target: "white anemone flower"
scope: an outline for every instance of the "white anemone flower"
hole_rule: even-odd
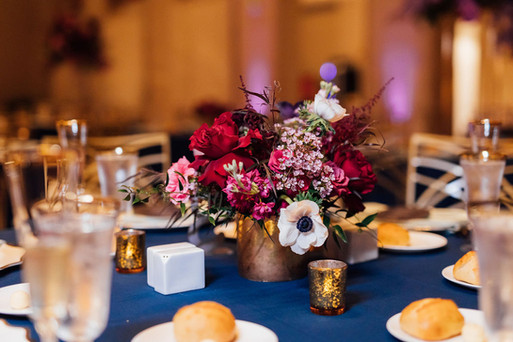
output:
[[[326,120],[331,122],[335,122],[341,119],[345,116],[350,115],[346,113],[346,109],[339,104],[337,99],[333,98],[327,98],[320,94],[316,94],[314,104],[314,112],[321,117]]]
[[[304,200],[299,202],[294,202],[287,207],[281,209],[278,223],[279,233],[279,242],[285,247],[290,246],[292,251],[297,254],[302,255],[306,253],[312,246],[317,247],[322,246],[328,236],[328,230],[323,223],[319,213],[319,207],[315,202],[308,200]]]

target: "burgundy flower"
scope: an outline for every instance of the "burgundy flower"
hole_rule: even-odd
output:
[[[377,180],[376,176],[373,171],[371,165],[360,151],[356,150],[339,150],[335,152],[334,159],[334,163],[339,166],[350,180],[348,185],[350,190],[358,193],[359,194],[367,194],[373,190]]]
[[[325,164],[329,165],[333,170],[333,172],[334,180],[332,181],[333,187],[333,194],[339,196],[345,193],[349,192],[348,187],[349,181],[350,181],[349,177],[345,174],[344,170],[338,166],[333,162],[330,161]]]
[[[189,146],[190,150],[196,150],[202,152],[202,155],[197,155],[191,166],[198,171],[203,168],[205,168],[198,180],[202,185],[209,185],[216,182],[220,187],[224,187],[226,183],[227,173],[223,165],[231,163],[234,159],[237,163],[242,162],[246,170],[255,163],[250,156],[250,152],[247,148],[250,144],[252,139],[263,139],[257,130],[250,130],[245,136],[239,137],[239,129],[232,119],[232,114],[228,111],[219,116],[211,127],[205,124],[195,131],[190,140],[191,142]]]

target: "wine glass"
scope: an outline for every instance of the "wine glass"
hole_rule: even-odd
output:
[[[87,132],[87,122],[84,120],[71,119],[73,120],[58,120],[56,123],[56,127],[60,145],[65,149],[70,149],[76,152],[79,160],[78,179],[78,188],[80,192],[83,192],[84,187],[83,180],[83,173],[85,168],[86,158]]]
[[[71,248],[71,242],[68,238],[56,215],[63,208],[61,199],[67,197],[66,193],[71,191],[75,188],[73,178],[77,159],[75,154],[69,151],[64,151],[58,146],[39,145],[34,147],[25,148],[8,151],[4,165],[13,213],[13,219],[17,241],[26,251],[22,268],[22,278],[30,284],[32,312],[30,316],[40,337],[43,342],[52,342],[57,341],[56,334],[57,327],[64,314],[66,306],[68,283],[69,259]],[[30,209],[35,203],[37,209],[37,220]]]
[[[78,195],[77,186],[78,165],[79,160],[74,152],[70,156],[48,155],[42,147],[32,151],[18,151],[8,154],[8,162],[4,163],[13,211],[15,229],[18,242],[26,249],[22,270],[23,279],[30,284],[32,303],[32,312],[30,316],[40,337],[43,342],[56,342],[58,337],[66,341],[89,341],[99,336],[106,326],[109,312],[111,277],[112,268],[110,255],[113,233],[119,208],[119,201],[107,198],[96,198],[90,195]],[[52,176],[50,160],[56,160],[55,180]],[[51,187],[47,185],[52,183],[57,185]],[[54,191],[47,190],[54,187]]]

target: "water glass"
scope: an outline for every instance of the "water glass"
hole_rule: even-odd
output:
[[[83,173],[85,168],[86,160],[87,131],[87,122],[84,120],[79,120],[73,119],[71,120],[58,120],[56,123],[56,127],[60,145],[64,148],[74,150],[78,154],[79,162],[78,180],[79,184],[79,189],[84,189],[83,178]]]
[[[498,153],[498,146],[500,135],[501,123],[497,121],[492,121],[489,119],[482,119],[482,120],[470,122],[469,125],[469,136],[471,139],[471,148],[473,154],[478,154],[483,151],[485,151],[488,153]]]
[[[489,337],[489,342],[498,342],[513,341],[513,213],[499,212],[495,207],[478,206],[472,208],[473,212],[471,218],[474,228],[474,240],[479,260],[481,287],[479,291],[479,307],[484,313],[486,326]]]
[[[137,171],[138,161],[138,156],[134,153],[125,153],[120,147],[111,152],[104,152],[97,155],[96,158],[99,179],[102,196],[117,197],[121,202],[121,206],[120,211],[123,213],[130,213],[132,210],[132,202],[123,200],[126,195],[127,194],[119,191],[123,186],[128,186],[130,187],[134,185],[134,177]]]

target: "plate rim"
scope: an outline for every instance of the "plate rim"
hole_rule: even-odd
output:
[[[242,320],[236,319],[236,322],[237,328],[240,328],[239,324],[240,325],[246,325],[246,326],[250,325],[259,327],[264,329],[274,336],[276,342],[280,341],[279,340],[277,334],[272,330],[266,326],[256,323],[244,320]],[[173,321],[169,321],[167,322],[160,323],[149,327],[143,330],[138,332],[135,336],[134,335],[130,341],[131,342],[138,342],[141,337],[142,334],[154,328],[165,326],[173,326]],[[237,338],[234,342],[238,342]]]
[[[27,316],[31,314],[32,310],[31,305],[27,308],[19,310],[11,309],[8,311],[3,310],[0,306],[0,314],[2,315],[19,316]],[[4,286],[0,288],[0,293],[7,290],[11,288],[17,288],[19,287],[25,289],[25,287],[28,287],[29,292],[30,290],[29,283],[27,282],[21,282],[23,283],[18,283]]]
[[[409,234],[420,235],[435,237],[440,241],[439,244],[433,246],[420,248],[416,248],[413,246],[401,246],[389,245],[377,246],[382,250],[386,251],[401,252],[419,252],[435,250],[444,247],[448,244],[448,239],[443,236],[439,234],[431,232],[419,231],[409,231]]]
[[[482,285],[476,285],[461,281],[454,278],[453,273],[454,264],[450,265],[449,265],[442,269],[441,273],[444,278],[450,282],[451,282],[458,285],[476,290],[480,289]]]
[[[412,336],[408,334],[408,338],[406,341],[403,337],[397,334],[396,330],[391,328],[392,324],[397,320],[398,322],[401,312],[398,312],[390,317],[386,322],[385,326],[388,332],[395,338],[401,341],[406,342],[426,342],[426,340],[420,339]],[[462,308],[458,308],[458,309],[465,319],[466,321],[467,317],[465,316],[476,315],[483,315],[483,311],[476,309]],[[450,342],[463,341],[463,339],[457,339],[462,337],[459,335],[442,341]],[[406,334],[403,330],[399,327],[400,330]],[[483,318],[484,321],[484,315]]]
[[[21,265],[23,261],[23,256],[24,256],[26,252],[25,248],[8,243],[2,243],[0,246],[0,248],[4,246],[6,246],[10,248],[19,249],[23,250],[23,253],[20,255],[19,260],[7,264],[1,265],[0,266],[0,271],[1,271],[8,268],[16,266]]]
[[[186,225],[184,224],[167,226],[172,218],[168,216],[157,216],[131,213],[121,216],[119,220],[119,225],[124,228],[128,228],[144,230],[169,229],[182,229],[187,228],[194,223],[194,219],[191,215],[192,220],[188,217],[182,220],[188,224]],[[124,220],[127,218],[134,217],[138,218],[136,222],[137,224],[141,220],[148,219],[148,221],[159,222],[155,225],[147,225],[131,224]],[[181,220],[180,217],[177,221]],[[165,222],[165,224],[162,223]]]
[[[404,226],[407,229],[413,231],[438,232],[441,232],[449,230],[452,231],[458,231],[463,226],[468,223],[468,218],[465,220],[461,220],[457,219],[453,220],[441,219],[430,217],[434,212],[451,211],[457,211],[461,214],[466,213],[465,209],[459,208],[430,208],[429,211],[429,216],[425,218],[416,218],[404,220],[395,220],[381,221],[379,218],[379,214],[375,221],[379,222],[390,222],[397,223]],[[421,222],[417,225],[424,226],[421,228],[412,226],[417,222]],[[431,221],[431,225],[427,224]]]

